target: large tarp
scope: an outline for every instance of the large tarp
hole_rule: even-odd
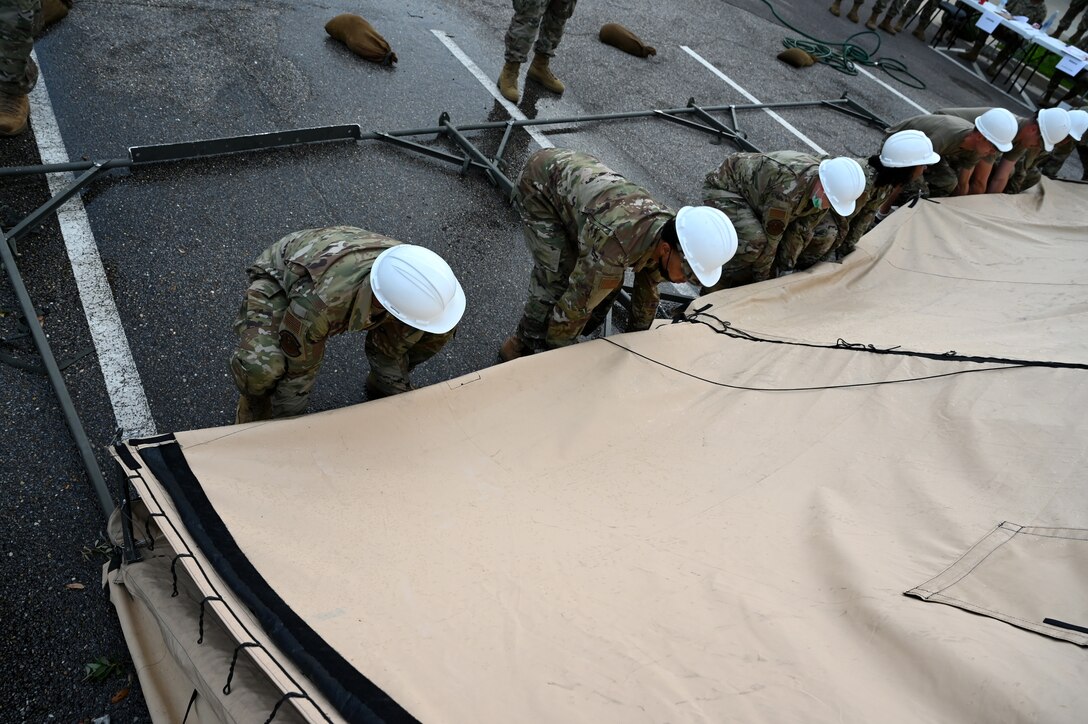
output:
[[[903,721],[1081,722],[1088,707],[1088,285],[1088,188],[1046,181],[1031,194],[970,197],[902,208],[870,233],[845,261],[697,300],[687,320],[526,358],[394,398],[289,420],[187,432],[128,444],[116,452],[141,497],[134,516],[137,537],[156,541],[144,559],[106,573],[156,721],[239,721],[288,720],[421,720],[426,722]]]

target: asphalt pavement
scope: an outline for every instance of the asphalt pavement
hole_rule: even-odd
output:
[[[230,424],[237,398],[225,364],[233,345],[231,326],[246,283],[244,269],[262,249],[291,230],[334,224],[356,225],[434,249],[448,259],[467,291],[468,308],[455,340],[413,375],[419,385],[441,382],[492,365],[500,342],[516,326],[530,265],[514,211],[482,174],[371,141],[314,146],[111,171],[82,193],[82,205],[122,332],[102,336],[112,304],[84,302],[69,256],[79,229],[51,220],[21,243],[18,263],[107,481],[118,480],[105,449],[117,434],[139,435]],[[70,160],[124,158],[129,147],[349,123],[374,131],[434,127],[443,111],[457,124],[507,119],[507,112],[433,31],[441,31],[489,78],[497,77],[511,7],[506,0],[410,0],[406,2],[245,2],[225,0],[78,0],[72,12],[35,44],[50,109],[35,98],[35,119],[50,111]],[[0,282],[0,412],[7,431],[0,451],[0,662],[0,721],[144,721],[148,718],[113,610],[100,592],[104,519],[46,378],[31,368],[37,362],[8,280]],[[875,68],[853,77],[823,66],[797,70],[774,60],[787,34],[760,0],[582,0],[552,66],[569,88],[560,99],[530,86],[519,108],[529,117],[556,117],[681,107],[691,98],[703,105],[814,101],[848,96],[888,121],[947,106],[1003,105],[1020,114],[1027,109],[908,34],[882,38],[879,56],[900,59],[928,86],[909,89]],[[550,143],[593,152],[669,204],[697,203],[702,178],[735,148],[669,122],[648,119],[563,125],[544,131]],[[760,149],[820,150],[865,157],[880,147],[881,131],[825,107],[781,109],[778,120],[759,110],[738,110],[739,125]],[[359,338],[334,338],[312,399],[313,411],[362,402],[366,367]],[[323,23],[340,12],[359,12],[386,36],[400,60],[394,69],[363,62],[326,35]],[[827,12],[825,0],[774,3],[784,20],[818,37],[841,39],[860,28]],[[8,229],[49,197],[42,177],[0,178],[0,222]],[[622,22],[658,49],[653,58],[637,59],[598,42],[597,31],[606,22]],[[36,122],[32,132],[0,143],[0,166],[39,164],[44,127]],[[512,179],[537,142],[516,131],[505,154],[505,171]],[[104,681],[85,681],[85,665],[104,658],[119,665]],[[487,153],[494,153],[502,134],[490,131],[468,134]],[[416,139],[447,152],[455,148],[432,136]],[[1063,175],[1080,177],[1072,160]]]

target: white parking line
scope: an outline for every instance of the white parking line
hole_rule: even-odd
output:
[[[126,438],[156,435],[156,426],[115,303],[81,197],[77,194],[57,210],[57,217],[71,263],[79,294],[117,423]],[[52,108],[43,74],[39,76],[37,85],[30,94],[30,118],[43,164],[69,163],[69,158]],[[48,174],[47,180],[52,194],[56,194],[73,181],[72,173]]]
[[[684,51],[705,67],[747,98],[753,103],[758,104],[763,103],[697,53],[687,46],[680,46]],[[828,154],[825,150],[772,110],[768,109],[761,109],[812,149],[820,154]]]
[[[924,114],[929,114],[928,110],[916,103],[908,97],[890,85],[886,83],[859,65],[854,64],[859,72],[885,88],[898,97],[919,111]]]
[[[447,48],[477,79],[492,96],[504,107],[511,117],[517,120],[527,120],[526,116],[512,103],[502,96],[497,87],[495,80],[488,77],[464,52],[452,39],[448,34],[441,30],[434,29],[430,30]],[[539,145],[543,148],[554,148],[554,144],[549,141],[540,131],[532,127],[525,127],[526,132]]]

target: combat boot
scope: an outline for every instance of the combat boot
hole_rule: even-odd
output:
[[[506,62],[503,67],[498,80],[498,87],[502,95],[511,102],[516,103],[520,100],[520,93],[518,89],[518,81],[520,70],[520,63],[512,62]]]
[[[847,19],[854,23],[858,23],[860,19],[858,11],[863,4],[864,0],[855,0],[855,1],[851,9],[847,15]]]
[[[916,28],[912,33],[914,37],[923,42],[926,42],[925,25],[919,24]]]
[[[29,110],[28,96],[24,94],[10,94],[6,92],[0,91],[0,135],[7,136],[19,135],[26,130]]]
[[[531,348],[522,340],[516,335],[512,335],[505,340],[500,349],[499,353],[499,357],[502,362],[508,362],[521,357],[526,356],[532,353]]]
[[[833,15],[837,17],[841,17],[841,0],[834,0],[832,4],[829,9],[829,12]]]
[[[898,31],[893,26],[892,22],[894,15],[894,11],[888,10],[879,26],[879,29],[891,35],[895,35]]]
[[[894,26],[894,32],[898,33],[904,30],[906,25],[909,21],[910,17],[907,12],[903,12],[899,17]]]
[[[549,57],[537,54],[534,57],[527,74],[527,78],[538,83],[551,92],[558,94],[562,94],[565,89],[564,84],[554,75],[549,66]]]
[[[238,402],[236,413],[235,424],[239,424],[267,420],[272,418],[272,399],[270,395],[257,396],[249,395],[241,395]]]
[[[874,9],[865,24],[865,27],[870,30],[876,30],[877,26],[877,22],[879,18],[879,13]]]

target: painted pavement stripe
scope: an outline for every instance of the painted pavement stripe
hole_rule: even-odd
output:
[[[126,438],[156,435],[156,427],[136,365],[123,328],[81,197],[77,194],[58,209],[57,216],[93,342],[117,423]],[[30,118],[43,164],[61,164],[70,162],[53,110],[43,75],[39,75],[37,85],[30,94]],[[48,174],[47,180],[52,194],[56,194],[73,181],[71,173]]]
[[[752,103],[759,104],[763,102],[758,99],[693,50],[687,46],[680,46],[684,51],[713,73],[747,98]],[[794,135],[816,152],[820,154],[828,154],[826,151],[782,117],[770,109],[761,109],[768,115],[782,125],[788,131]]]
[[[494,80],[488,77],[475,63],[452,39],[448,34],[441,30],[433,29],[431,31],[483,86],[506,110],[514,120],[527,120],[527,118],[516,106],[501,95]],[[533,127],[526,127],[525,130],[541,148],[554,148],[554,144],[549,141],[540,131]]]

